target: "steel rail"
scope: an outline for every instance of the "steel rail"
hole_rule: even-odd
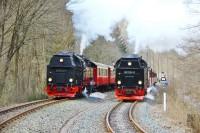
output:
[[[133,125],[136,130],[141,133],[147,133],[136,121],[134,118],[133,114],[133,110],[135,107],[137,103],[138,102],[134,102],[131,106],[129,110],[129,119]]]
[[[106,115],[106,126],[108,131],[112,133],[114,133],[114,131],[112,127],[111,126],[110,121],[110,117],[113,111],[124,102],[120,102],[112,108],[111,109]]]
[[[48,102],[49,101],[44,101],[43,100],[44,104],[40,105],[25,111],[21,113],[17,114],[6,120],[0,123],[0,131],[8,125],[16,120],[20,119],[20,118],[36,111],[45,107],[55,104],[66,101],[68,99],[63,99],[61,100],[51,100]]]

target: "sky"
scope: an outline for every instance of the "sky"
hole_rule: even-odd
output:
[[[67,9],[74,13],[72,17],[74,26],[76,31],[76,35],[82,38],[81,45],[81,49],[84,49],[91,41],[96,39],[99,35],[103,36],[108,40],[112,40],[111,34],[115,25],[123,19],[127,19],[128,23],[127,31],[130,43],[133,39],[136,43],[136,52],[145,47],[148,46],[157,51],[163,51],[171,49],[177,49],[177,45],[182,44],[182,37],[186,36],[186,32],[185,27],[194,22],[189,12],[188,7],[183,0],[71,0],[66,6]],[[164,41],[164,43],[161,42]]]

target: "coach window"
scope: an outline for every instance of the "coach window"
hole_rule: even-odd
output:
[[[101,70],[102,69],[98,68],[99,72],[99,76],[101,76]]]
[[[101,76],[101,69],[99,67],[99,76]]]
[[[102,69],[102,76],[106,75],[105,74],[105,69]]]
[[[88,70],[86,69],[85,73],[85,77],[87,77],[87,74]]]
[[[87,68],[86,77],[88,77],[89,70]]]
[[[111,76],[114,76],[115,74],[115,70],[113,69],[111,69]]]
[[[90,77],[91,69],[89,67],[88,73],[88,77]]]
[[[90,70],[91,71],[89,67],[88,76],[89,78],[90,76],[90,72],[91,74]]]
[[[91,74],[90,69],[89,67],[88,73],[88,77],[90,77],[90,72]]]
[[[84,79],[86,76],[86,72],[83,73]]]
[[[93,77],[93,69],[91,67],[90,72],[90,77]]]
[[[101,67],[101,72],[100,73],[102,77],[103,75],[103,69]]]

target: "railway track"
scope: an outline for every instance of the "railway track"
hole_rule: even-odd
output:
[[[146,131],[136,122],[132,113],[134,108],[137,103],[137,102],[132,103],[128,103],[120,102],[109,111],[106,115],[106,126],[109,132],[114,133],[118,133],[125,132],[130,133],[128,132],[142,133],[146,133]]]
[[[80,116],[94,108],[95,108],[99,106],[95,105],[91,107],[80,111],[78,112],[66,121],[65,123],[60,130],[59,133],[64,133],[69,132],[71,131],[67,131],[71,128],[71,125],[69,124],[72,120],[72,123],[76,123],[74,122],[80,119],[79,118]]]
[[[11,123],[19,119],[24,116],[25,116],[42,108],[45,107],[58,103],[65,101],[67,100],[65,99],[60,100],[48,99],[44,99],[46,100],[41,100],[33,102],[32,102],[25,104],[14,107],[13,107],[6,109],[0,111],[0,131]]]
[[[134,118],[133,113],[133,111],[137,103],[138,102],[134,102],[131,106],[129,110],[129,118],[136,130],[141,133],[146,133],[146,131],[138,124]]]
[[[39,100],[35,101],[22,104],[15,106],[0,110],[0,116],[1,116],[14,110],[20,109],[21,108],[28,107],[28,106],[40,103],[51,100],[52,99],[46,99],[42,100]]]

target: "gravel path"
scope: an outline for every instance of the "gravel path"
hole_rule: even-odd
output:
[[[185,125],[181,123],[171,119],[163,112],[162,104],[150,104],[146,102],[142,102],[137,104],[135,109],[134,112],[134,116],[138,122],[147,132],[152,133],[189,133],[190,131]]]
[[[132,103],[123,103],[117,107],[111,114],[110,119],[111,119],[110,122],[111,126],[116,133],[132,133],[136,132],[134,128],[133,127],[133,126],[130,121],[128,115],[129,110]]]

